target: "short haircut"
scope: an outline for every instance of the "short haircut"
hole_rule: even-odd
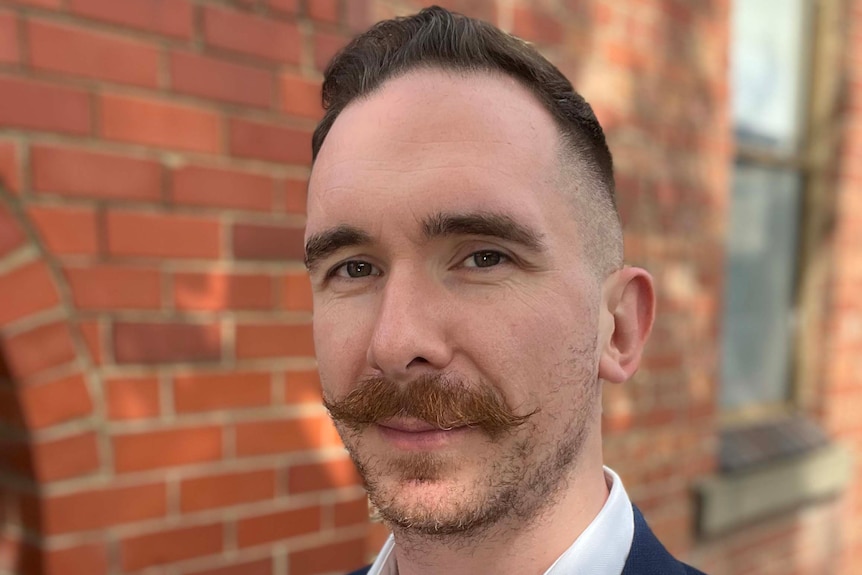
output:
[[[602,129],[590,105],[574,89],[570,81],[532,46],[484,21],[474,19],[434,6],[411,16],[381,21],[354,39],[333,58],[325,72],[321,95],[325,113],[314,132],[312,140],[312,159],[316,160],[325,139],[338,116],[351,102],[370,96],[387,81],[417,70],[438,69],[464,73],[501,73],[515,79],[532,92],[554,119],[560,134],[561,185],[574,186],[588,195],[577,209],[582,226],[586,255],[603,274],[609,273],[622,265],[622,234],[616,205],[612,158]]]

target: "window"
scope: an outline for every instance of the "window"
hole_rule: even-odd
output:
[[[731,79],[733,123],[737,148],[729,215],[721,350],[721,406],[727,414],[782,410],[792,401],[792,377],[797,267],[801,233],[801,216],[806,177],[803,160],[806,94],[809,46],[807,41],[812,32],[812,7],[809,0],[734,0],[732,7],[731,53]]]

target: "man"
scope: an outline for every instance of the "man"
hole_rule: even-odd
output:
[[[676,561],[662,548],[629,500],[618,476],[602,464],[600,413],[602,382],[622,383],[635,372],[654,317],[653,281],[647,271],[623,265],[622,235],[614,199],[612,161],[600,127],[591,110],[560,72],[529,46],[491,26],[435,7],[408,18],[381,22],[347,46],[328,67],[322,91],[327,110],[313,137],[314,165],[309,184],[306,258],[314,293],[314,335],[325,402],[379,512],[393,534],[372,566],[355,572],[377,574],[681,574],[698,572]]]

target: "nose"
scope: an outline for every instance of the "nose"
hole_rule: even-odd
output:
[[[395,380],[408,381],[424,373],[444,370],[452,360],[452,349],[447,337],[446,320],[448,306],[444,288],[416,271],[402,270],[389,275],[383,290],[374,329],[367,353],[367,359],[370,366],[381,375]]]

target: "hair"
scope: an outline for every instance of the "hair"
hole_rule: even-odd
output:
[[[585,209],[578,219],[584,227],[585,251],[603,273],[608,273],[622,265],[622,235],[616,203],[612,158],[602,129],[591,107],[560,71],[528,43],[485,22],[432,6],[414,15],[381,21],[354,39],[335,55],[325,71],[322,89],[322,101],[325,113],[314,132],[312,140],[312,162],[316,160],[327,135],[338,116],[352,102],[370,96],[386,82],[417,70],[437,69],[465,73],[502,73],[517,80],[530,91],[553,117],[560,135],[561,186],[586,180],[586,190],[591,197],[578,208]]]

